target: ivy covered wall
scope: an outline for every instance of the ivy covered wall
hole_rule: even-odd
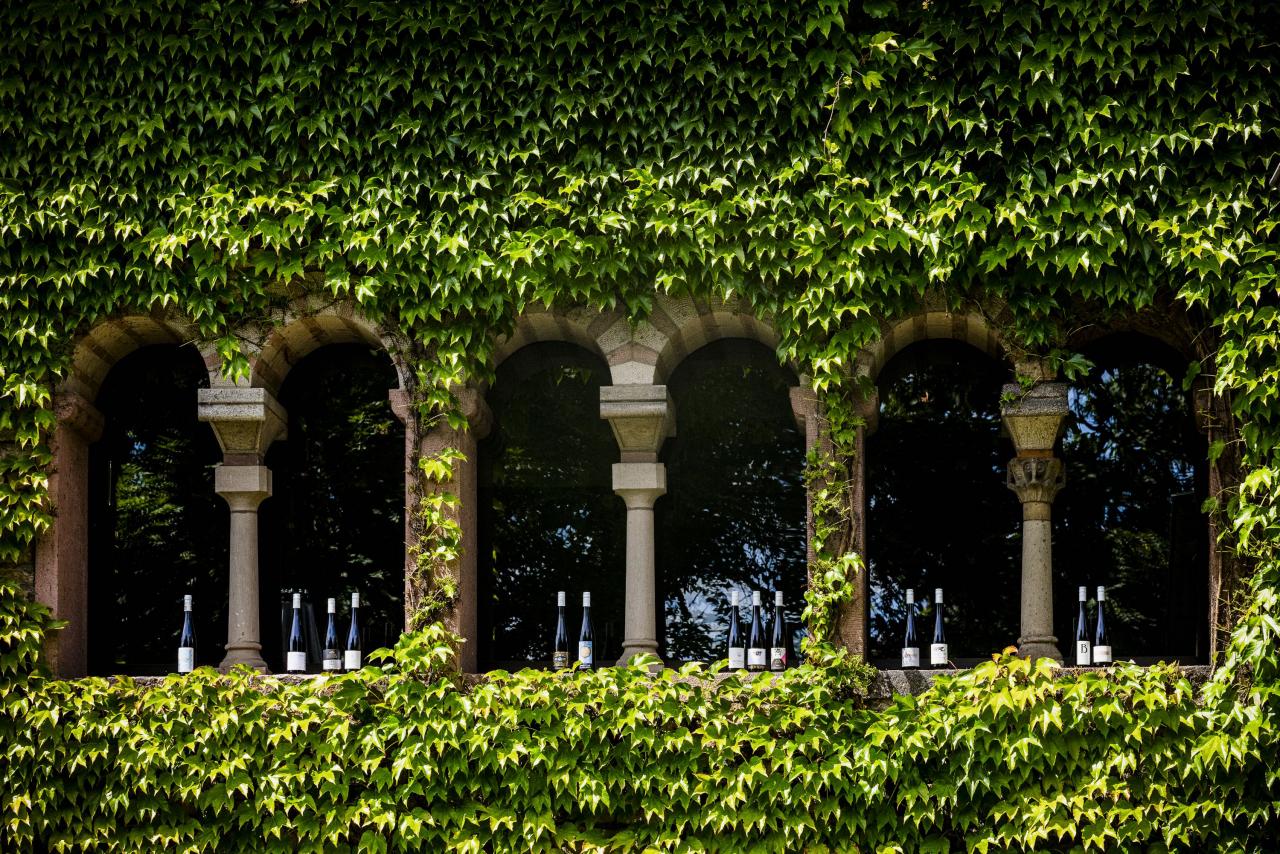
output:
[[[642,318],[658,293],[745,299],[781,333],[780,356],[807,369],[823,398],[836,446],[827,480],[837,483],[850,443],[855,388],[845,377],[856,352],[932,288],[954,306],[984,311],[1022,354],[1073,370],[1070,336],[1079,324],[1171,312],[1191,327],[1217,416],[1236,430],[1209,453],[1233,471],[1217,507],[1249,592],[1214,681],[1199,695],[1173,671],[1125,669],[1063,681],[1004,659],[875,713],[859,701],[860,670],[830,651],[823,664],[772,684],[715,691],[626,669],[570,678],[525,673],[461,691],[445,667],[451,642],[436,625],[408,637],[386,669],[321,686],[271,687],[207,673],[158,688],[45,680],[38,660],[48,616],[13,582],[0,587],[0,848],[409,848],[678,849],[1119,847],[1264,849],[1280,836],[1278,745],[1280,384],[1276,190],[1265,183],[1276,153],[1278,27],[1269,4],[1168,2],[692,3],[350,4],[219,2],[3,4],[0,23],[0,559],[20,563],[52,517],[46,491],[53,398],[78,336],[108,316],[165,311],[194,323],[235,376],[248,366],[233,330],[311,289],[348,302],[411,342],[424,415],[450,408],[449,382],[487,373],[494,342],[531,305],[617,307]],[[819,636],[856,566],[836,526],[818,531],[825,563],[809,598]],[[817,507],[838,518],[839,497]]]

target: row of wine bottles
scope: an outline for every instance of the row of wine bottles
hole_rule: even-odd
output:
[[[591,670],[594,666],[594,633],[591,616],[591,592],[582,592],[582,619],[579,635],[577,660],[574,666],[579,670]],[[570,650],[565,619],[566,595],[565,591],[558,591],[557,596],[558,617],[554,637],[552,667],[557,670],[568,668],[570,664]]]
[[[1079,587],[1079,610],[1076,623],[1075,662],[1076,666],[1107,665],[1112,664],[1112,649],[1107,634],[1105,618],[1105,586],[1096,587],[1096,615],[1092,640],[1090,639],[1086,611],[1086,586]],[[948,649],[944,626],[943,588],[936,588],[934,599],[934,627],[930,650],[930,667],[945,667],[948,663]],[[916,669],[920,667],[920,650],[915,623],[915,611],[914,590],[909,588],[906,592],[907,618],[901,661],[901,669]]]
[[[930,667],[946,667],[949,662],[949,650],[945,635],[943,615],[943,588],[936,588],[934,598],[934,629],[930,649]],[[915,626],[915,610],[914,589],[907,589],[906,596],[907,614],[905,636],[901,654],[901,669],[918,669],[920,665],[920,649]]]
[[[1096,616],[1092,641],[1089,637],[1086,609],[1087,588],[1083,585],[1078,588],[1079,607],[1076,622],[1075,653],[1075,662],[1076,666],[1107,665],[1113,663],[1112,650],[1105,625],[1105,587],[1100,585],[1096,589]]]
[[[352,592],[351,598],[350,621],[345,643],[340,649],[338,639],[335,598],[327,599],[328,622],[321,659],[323,671],[356,670],[362,668],[362,644],[359,620],[360,597],[358,592]],[[287,645],[286,670],[293,673],[307,672],[307,650],[302,629],[301,594],[295,592],[292,596],[292,622]],[[196,640],[192,618],[192,595],[184,595],[184,617],[179,639],[178,658],[178,673],[189,673],[194,669]]]
[[[752,591],[752,614],[750,626],[744,642],[739,619],[739,595],[737,591],[730,591],[730,616],[727,640],[728,652],[728,669],[756,672],[786,670],[788,665],[788,635],[784,613],[784,599],[781,591],[775,591],[775,609],[769,643],[766,648],[765,641],[766,634],[761,591]]]

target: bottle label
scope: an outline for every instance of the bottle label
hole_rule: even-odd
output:
[[[337,671],[341,670],[341,659],[337,650],[333,649],[329,649],[324,651],[322,658],[322,669],[325,671]]]
[[[1087,666],[1091,664],[1091,644],[1087,641],[1076,641],[1076,666]]]
[[[739,647],[730,647],[728,653],[728,667],[732,670],[740,670],[745,668],[746,664],[746,652],[745,648]]]
[[[568,651],[555,651],[553,654],[553,658],[552,665],[554,669],[559,670],[567,668],[569,665],[569,655]]]
[[[589,668],[593,666],[593,642],[589,641],[580,641],[579,646],[579,666],[585,668]]]
[[[307,666],[306,657],[306,653],[301,651],[288,651],[287,656],[286,669],[291,672],[298,672],[305,671]]]
[[[750,667],[756,667],[765,668],[768,664],[768,658],[767,651],[762,648],[750,648],[747,652],[747,665]]]
[[[770,669],[774,671],[780,671],[785,670],[787,666],[786,655],[786,650],[784,646],[783,648],[770,648]]]
[[[914,647],[902,648],[902,668],[914,668],[919,667],[920,662],[919,649]]]
[[[944,643],[942,644],[931,644],[930,651],[930,665],[936,667],[946,667],[949,661],[948,645]]]
[[[194,648],[190,647],[180,647],[178,651],[178,673],[191,673],[194,667]]]
[[[1094,645],[1092,649],[1093,664],[1108,664],[1112,663],[1112,650],[1110,646],[1102,646]]]
[[[344,653],[344,668],[347,670],[356,670],[362,668],[362,654],[360,650],[346,650]]]

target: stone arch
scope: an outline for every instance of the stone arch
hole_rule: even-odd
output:
[[[320,305],[303,302],[286,311],[262,334],[255,330],[246,330],[246,337],[251,343],[251,386],[265,388],[273,394],[277,393],[292,367],[312,352],[327,344],[362,343],[386,351],[396,370],[400,389],[407,389],[409,374],[403,358],[404,342],[363,315],[348,303],[332,303]],[[225,378],[218,378],[214,384],[225,384]]]
[[[896,355],[911,344],[930,339],[951,339],[967,343],[998,361],[1009,362],[1009,357],[998,334],[982,314],[967,312],[954,312],[943,309],[926,309],[895,321],[882,323],[882,335],[878,340],[861,351],[856,360],[856,373],[875,381],[883,367]]]
[[[85,675],[88,664],[86,620],[88,608],[88,512],[89,447],[102,436],[104,418],[94,404],[109,372],[119,361],[141,347],[156,344],[194,344],[206,367],[217,363],[216,349],[199,340],[192,326],[182,319],[160,315],[121,315],[96,324],[76,340],[67,374],[55,390],[53,401],[56,423],[50,445],[53,460],[48,479],[48,495],[55,515],[51,525],[37,540],[35,550],[35,591],[37,600],[51,608],[56,618],[68,621],[66,628],[49,636],[46,649],[55,675],[66,677]]]
[[[687,299],[677,300],[659,296],[650,319],[644,325],[657,334],[653,336],[654,344],[644,349],[655,352],[650,382],[665,382],[677,366],[690,354],[705,345],[718,340],[733,338],[754,340],[776,351],[780,338],[768,321],[752,314],[747,301],[729,302],[704,302]],[[633,346],[632,351],[624,355],[642,362],[648,353]],[[610,365],[626,365],[610,353]],[[786,365],[798,375],[803,374],[793,365]],[[649,330],[637,330],[637,339]],[[644,346],[644,341],[636,340],[638,345]]]
[[[491,367],[495,368],[523,347],[536,342],[561,341],[575,344],[602,358],[607,358],[599,339],[608,330],[621,323],[625,326],[626,322],[617,312],[580,309],[565,311],[547,309],[528,311],[521,316],[510,334],[498,338]]]
[[[195,343],[207,367],[217,356],[214,348],[199,341],[194,328],[181,319],[142,315],[125,315],[98,323],[79,338],[74,348],[70,368],[55,394],[74,394],[91,403],[95,401],[102,384],[112,367],[122,359],[140,347],[156,344],[172,344]]]

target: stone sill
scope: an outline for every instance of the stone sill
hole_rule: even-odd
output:
[[[930,687],[937,676],[963,673],[967,668],[910,670],[892,669],[878,670],[867,690],[866,699],[875,706],[885,704],[896,695],[919,695]],[[329,678],[327,674],[264,674],[260,679],[265,683],[298,685]],[[1208,665],[1181,665],[1179,669],[1197,689],[1210,679],[1214,668]],[[129,677],[141,686],[157,686],[170,677],[160,676]],[[463,685],[470,688],[484,681],[485,674],[466,673],[462,675]],[[1099,670],[1095,668],[1064,667],[1061,672],[1064,676]],[[772,674],[766,673],[757,674],[755,678],[770,678]],[[726,678],[729,674],[721,673],[716,678],[716,682]],[[111,682],[122,677],[107,677]]]

